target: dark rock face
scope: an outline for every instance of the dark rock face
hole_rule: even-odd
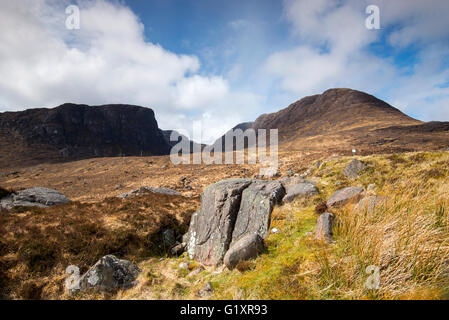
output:
[[[283,201],[287,203],[292,202],[295,198],[300,197],[307,197],[319,194],[318,188],[314,185],[315,184],[304,182],[306,183],[301,183],[289,186],[287,186],[287,193],[284,198]]]
[[[113,291],[119,289],[127,289],[131,287],[135,284],[135,280],[141,271],[137,266],[129,261],[119,259],[112,255],[108,255],[103,257],[82,276],[79,281],[79,290],[83,291],[92,288],[101,291]]]
[[[317,222],[315,233],[315,239],[329,243],[333,243],[333,231],[334,215],[331,213],[326,212],[326,213],[321,214],[318,219]]]
[[[36,187],[27,189],[11,194],[4,198],[0,199],[0,208],[7,209],[11,209],[15,207],[21,206],[26,207],[39,207],[44,208],[55,205],[62,204],[69,202],[69,200],[62,194],[58,191],[42,187]]]
[[[348,188],[341,189],[336,192],[328,199],[327,204],[328,208],[335,207],[341,207],[347,205],[345,204],[353,203],[357,203],[362,197],[364,192],[364,188],[354,187],[346,187]]]
[[[251,259],[257,257],[259,253],[263,251],[264,247],[263,239],[256,233],[248,234],[244,236],[239,240],[232,244],[230,248],[227,252],[224,258],[224,263],[228,269],[232,269],[236,267],[239,262]]]
[[[113,105],[93,106],[73,104],[64,104],[52,109],[31,109],[20,112],[10,112],[0,113],[0,132],[5,139],[9,139],[19,145],[22,152],[22,156],[37,159],[42,158],[48,160],[78,159],[98,156],[141,155],[158,155],[169,154],[170,146],[165,140],[162,132],[158,127],[153,110],[148,108],[130,105]]]
[[[358,177],[361,172],[366,168],[366,165],[362,162],[356,159],[353,159],[343,170],[343,175],[350,179],[354,179]]]
[[[260,181],[248,179],[232,179],[221,181],[206,188],[203,193],[200,210],[192,216],[190,227],[186,239],[188,252],[191,259],[197,260],[207,265],[220,265],[230,245],[248,234],[257,234],[262,238],[266,236],[270,225],[270,217],[273,207],[281,200],[285,193],[283,186],[278,181]]]

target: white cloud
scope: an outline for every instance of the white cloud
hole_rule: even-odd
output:
[[[297,39],[297,46],[293,49],[276,52],[266,59],[265,67],[269,74],[275,76],[279,79],[282,89],[299,96],[322,92],[330,87],[348,87],[366,91],[373,94],[379,93],[385,95],[390,103],[399,102],[398,107],[425,120],[449,120],[449,107],[448,103],[449,89],[439,86],[449,80],[449,69],[447,58],[449,54],[449,21],[447,17],[449,13],[449,6],[445,0],[421,1],[417,0],[407,1],[402,0],[390,1],[344,1],[322,0],[313,1],[297,0],[284,0],[285,18],[290,22],[292,35]],[[406,68],[411,74],[396,65],[392,58],[382,58],[374,55],[368,46],[379,40],[386,32],[388,41],[397,51],[410,44],[418,45],[419,50],[417,63]],[[380,8],[381,30],[366,30],[365,25],[365,7],[370,4],[377,4]],[[392,31],[387,28],[394,26]]]
[[[80,30],[66,30],[65,25],[65,8],[68,2],[23,0],[25,1],[0,1],[0,75],[0,104],[8,110],[19,110],[31,107],[52,107],[67,102],[91,104],[124,103],[153,107],[160,126],[166,129],[189,127],[194,119],[202,119],[203,114],[220,114],[220,123],[228,128],[243,120],[247,112],[231,112],[247,103],[257,103],[258,98],[248,93],[244,94],[232,91],[226,79],[219,76],[199,75],[200,61],[196,56],[174,54],[157,45],[144,40],[144,26],[130,9],[123,5],[104,1],[79,1],[81,24]],[[217,126],[209,122],[202,125],[207,130],[216,131]],[[221,112],[225,103],[230,112],[225,114]],[[248,105],[248,112],[256,105]]]

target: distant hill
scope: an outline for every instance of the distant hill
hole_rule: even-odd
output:
[[[278,112],[262,115],[253,122],[239,124],[234,128],[267,129],[278,129],[280,145],[287,150],[304,150],[326,148],[336,148],[348,150],[353,147],[374,151],[398,150],[407,151],[426,149],[437,149],[449,147],[449,133],[446,122],[438,125],[426,123],[413,119],[387,103],[369,94],[355,90],[342,88],[328,90],[321,94],[305,97]],[[215,143],[219,143],[218,139]]]
[[[163,132],[159,128],[152,109],[138,106],[118,104],[95,106],[72,104],[64,104],[55,108],[49,109],[45,108],[31,109],[19,112],[5,112],[0,114],[0,162],[7,166],[9,161],[20,162],[37,162],[67,160],[73,160],[94,157],[105,157],[125,155],[161,155],[168,154],[171,148],[164,136]]]

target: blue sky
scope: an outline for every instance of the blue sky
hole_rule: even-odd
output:
[[[141,105],[153,108],[160,126],[165,129],[191,130],[193,122],[202,122],[204,142],[209,142],[239,122],[254,120],[259,114],[276,111],[305,96],[320,93],[331,87],[349,87],[373,94],[414,117],[425,121],[434,120],[449,121],[449,2],[445,0],[313,0],[231,0],[225,1],[201,0],[19,0],[0,2],[0,74],[7,75],[0,78],[0,111],[24,109],[34,107],[53,107],[66,102],[91,104],[126,103]],[[379,8],[380,30],[368,30],[365,25],[367,5],[375,5]],[[66,29],[66,7],[75,4],[80,10],[80,29]]]

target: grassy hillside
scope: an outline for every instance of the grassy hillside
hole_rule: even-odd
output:
[[[325,162],[312,174],[319,179],[320,196],[304,201],[299,201],[276,208],[272,217],[272,226],[282,230],[277,234],[272,234],[266,239],[267,251],[254,260],[240,264],[235,271],[208,268],[194,277],[187,277],[188,273],[199,265],[192,261],[189,270],[180,269],[178,264],[189,259],[185,256],[178,258],[153,259],[141,264],[143,271],[139,286],[128,291],[119,293],[116,298],[125,299],[187,299],[196,298],[196,292],[209,280],[215,289],[212,299],[446,299],[449,288],[448,270],[449,266],[449,153],[441,153],[416,153],[360,157],[369,167],[357,180],[349,181],[340,174],[351,158],[341,158]],[[315,206],[321,201],[325,200],[337,189],[351,185],[366,187],[374,182],[377,189],[369,192],[389,197],[386,205],[369,212],[357,212],[352,205],[335,212],[338,222],[334,232],[336,243],[330,245],[314,241],[312,233],[316,224]],[[379,290],[366,288],[365,283],[370,275],[366,273],[366,267],[371,265],[378,266],[380,270],[380,286]]]
[[[157,246],[161,230],[169,226],[185,233],[191,213],[198,209],[200,199],[175,196],[151,195],[121,200],[110,198],[94,203],[75,203],[44,209],[31,209],[19,208],[9,212],[0,211],[0,288],[4,298],[79,299],[198,299],[197,292],[209,280],[216,291],[209,299],[441,299],[449,296],[449,152],[434,152],[368,156],[358,158],[367,164],[367,168],[357,180],[347,180],[340,172],[353,158],[335,156],[322,161],[321,166],[312,165],[313,171],[310,178],[318,183],[321,195],[305,200],[300,200],[275,208],[272,214],[272,228],[278,228],[281,232],[269,235],[265,242],[268,249],[256,259],[239,264],[235,270],[207,267],[197,275],[188,275],[200,266],[197,262],[189,260],[185,254],[178,258],[169,257]],[[106,253],[137,262],[143,271],[139,277],[139,284],[130,290],[111,295],[90,292],[73,295],[64,292],[65,268],[72,264],[80,266],[82,273]],[[351,185],[367,187],[372,184],[376,187],[367,192],[388,197],[385,205],[368,212],[359,212],[352,205],[335,211],[337,223],[334,231],[335,244],[327,244],[316,241],[313,234],[317,217],[314,209],[338,189]],[[380,289],[367,289],[365,283],[369,277],[365,268],[372,265],[380,268]],[[179,268],[180,262],[190,262],[188,269]]]

